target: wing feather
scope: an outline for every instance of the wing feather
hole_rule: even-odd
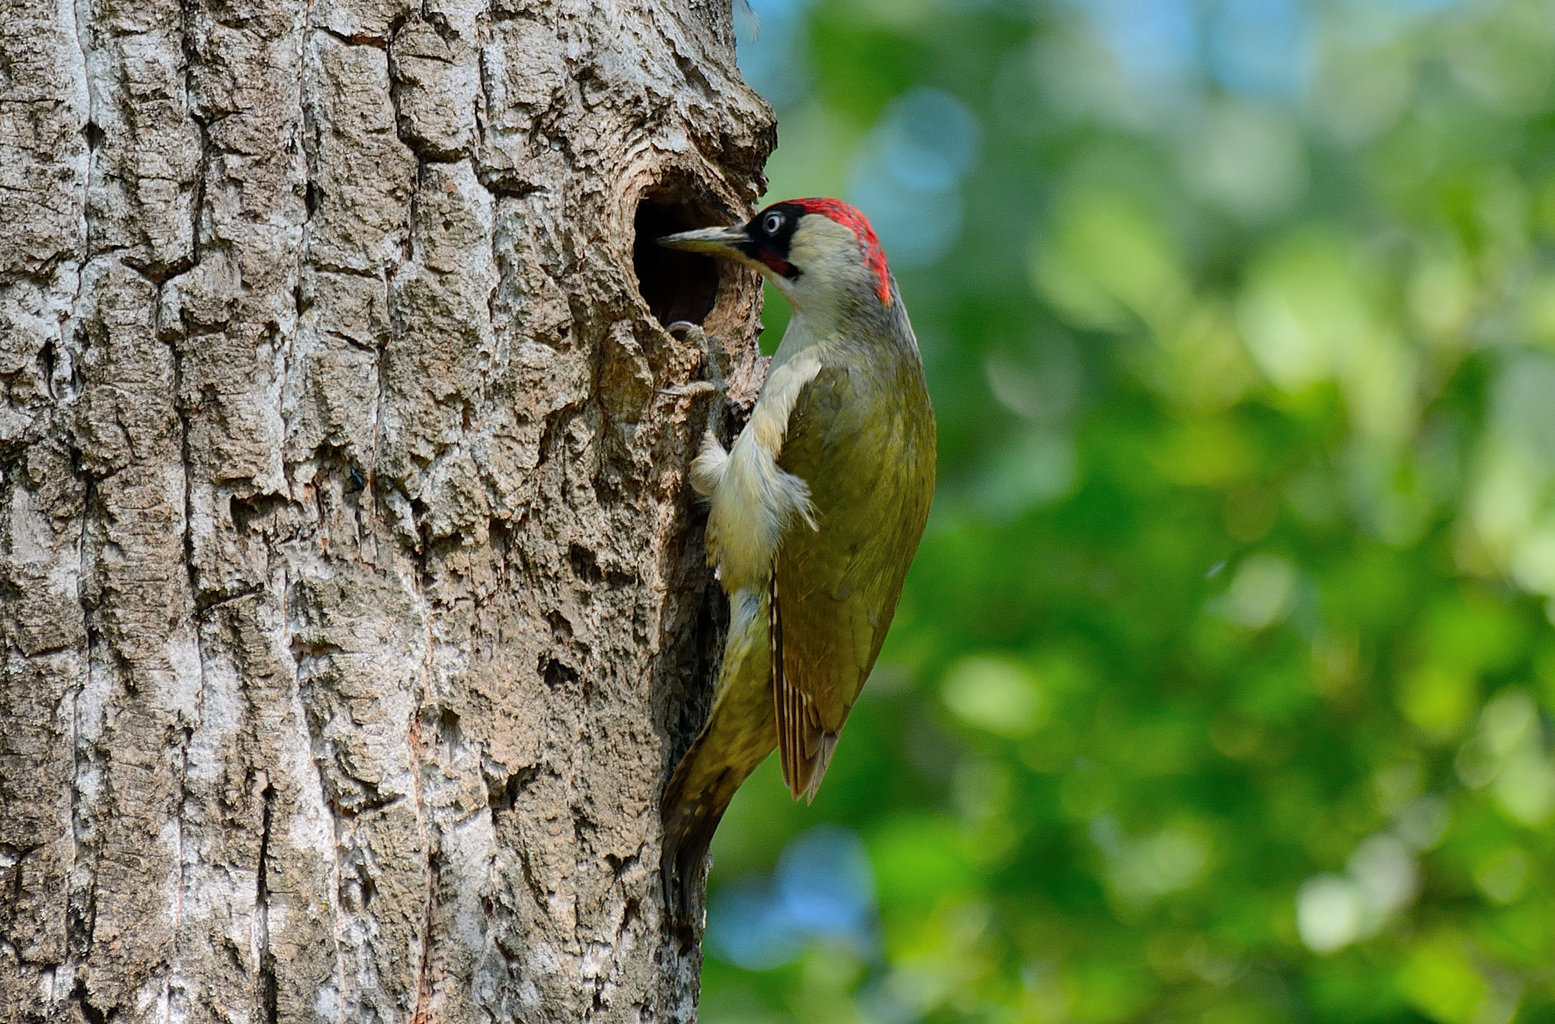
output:
[[[826,364],[805,387],[796,401],[778,466],[808,482],[818,529],[793,528],[785,536],[774,561],[769,602],[772,617],[774,706],[784,779],[792,796],[813,799],[825,775],[847,717],[872,668],[892,618],[905,574],[926,518],[933,477],[933,426],[920,380],[883,379],[871,364],[843,361]]]
[[[771,580],[769,603],[773,698],[783,779],[794,799],[805,796],[808,802],[813,800],[829,765],[840,733],[823,728],[820,718],[820,711],[804,685],[804,676],[790,674],[787,666],[778,578],[775,571]]]
[[[793,791],[794,767],[796,763],[795,749],[792,739],[792,717],[789,711],[790,696],[783,665],[783,645],[782,622],[775,571],[769,578],[769,634],[772,689],[782,776],[786,785]]]

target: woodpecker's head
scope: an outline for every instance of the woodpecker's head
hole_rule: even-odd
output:
[[[865,217],[853,206],[835,199],[805,198],[771,204],[744,224],[683,232],[659,239],[659,243],[669,248],[727,256],[753,267],[774,282],[797,310],[819,310],[870,302],[879,310],[893,303],[892,279],[877,238]]]

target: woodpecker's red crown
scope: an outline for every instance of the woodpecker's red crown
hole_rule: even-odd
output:
[[[867,219],[856,207],[834,198],[799,198],[772,204],[761,211],[747,223],[747,230],[757,244],[752,255],[778,273],[791,278],[804,271],[788,262],[790,244],[802,218],[807,215],[824,217],[850,230],[858,240],[861,258],[873,277],[876,295],[884,305],[892,300],[887,260],[874,231]]]
[[[864,262],[876,279],[876,293],[883,304],[890,304],[890,282],[887,260],[875,232],[865,216],[855,207],[840,200],[829,198],[803,198],[789,201],[786,205],[797,207],[806,213],[824,216],[853,231],[859,241]]]

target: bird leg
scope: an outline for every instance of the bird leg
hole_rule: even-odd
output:
[[[708,408],[707,432],[717,435],[717,426],[723,422],[727,397],[726,392],[729,356],[721,343],[715,344],[700,325],[683,320],[670,323],[666,329],[673,336],[681,336],[698,344],[702,351],[708,379],[697,381],[658,390],[660,394],[678,398],[688,398],[712,395],[717,396]]]
[[[723,364],[729,361],[721,343],[714,345],[713,339],[708,336],[700,325],[683,319],[669,324],[666,330],[673,336],[683,337],[696,343],[703,352],[708,379],[660,390],[661,394],[682,397],[725,392],[727,370]]]

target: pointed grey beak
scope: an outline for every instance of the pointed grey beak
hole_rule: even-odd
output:
[[[683,232],[659,238],[656,243],[668,248],[692,252],[727,255],[739,254],[741,244],[749,241],[742,223],[725,227],[706,228]]]

